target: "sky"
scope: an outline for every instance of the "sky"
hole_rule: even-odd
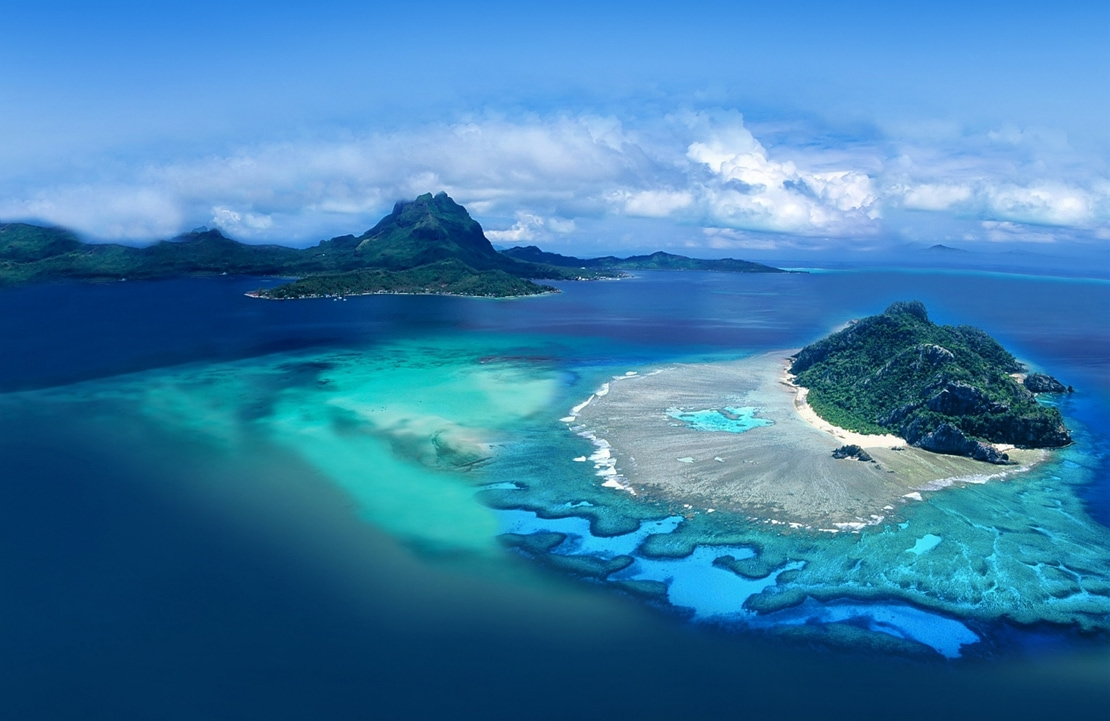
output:
[[[467,207],[498,246],[537,244],[545,249],[586,255],[664,249],[705,257],[881,250],[934,242],[969,249],[1105,249],[1110,240],[1110,4],[1100,1],[934,3],[688,1],[681,4],[570,1],[537,9],[526,3],[228,2],[70,2],[6,0],[0,49],[0,222],[29,221],[63,225],[92,240],[144,243],[207,225],[243,241],[302,245],[369,228],[398,201],[442,190]]]

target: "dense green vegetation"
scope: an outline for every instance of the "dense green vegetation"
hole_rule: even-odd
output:
[[[499,269],[509,271],[521,271],[520,265],[496,252],[486,238],[480,225],[470,217],[466,210],[443,192],[435,196],[426,193],[410,203],[398,203],[392,212],[371,229],[354,240],[354,253],[361,257],[367,265],[394,270],[414,268],[449,258],[458,260],[472,268],[482,270]]]
[[[613,256],[585,259],[542,251],[537,246],[513,247],[502,252],[503,254],[517,260],[570,268],[617,271],[626,270],[693,270],[747,273],[784,273],[788,271],[757,263],[729,258],[712,260],[698,259],[663,252],[623,258]]]
[[[73,252],[83,245],[71,232],[62,229],[42,227],[18,223],[13,224],[0,224],[0,267],[7,267],[18,264],[32,263],[51,257]]]
[[[203,229],[145,247],[84,243],[67,230],[19,223],[0,224],[0,286],[62,280],[108,281],[222,274],[301,277],[287,293],[274,289],[267,291],[266,297],[307,297],[317,289],[320,295],[377,292],[429,292],[495,296],[530,295],[552,289],[525,280],[534,278],[567,280],[615,276],[604,271],[580,271],[544,264],[516,261],[497,252],[468,213],[445,194],[424,194],[413,201],[396,204],[394,211],[361,236],[339,236],[302,250],[278,245],[248,245],[226,238],[217,230]],[[454,261],[453,265],[437,265],[445,261]]]
[[[184,275],[210,275],[224,273],[255,275],[297,275],[318,270],[320,266],[301,250],[276,245],[254,246],[227,239],[217,229],[189,233],[170,241],[162,241],[146,247],[82,243],[66,230],[17,223],[0,225],[0,285],[8,285],[59,280],[106,280],[163,278]]]
[[[532,279],[573,280],[620,277],[622,269],[723,269],[744,272],[781,272],[773,268],[743,261],[700,261],[664,253],[625,259],[608,258],[583,261],[536,250],[537,257],[518,257],[497,252],[465,209],[443,192],[396,204],[392,212],[364,234],[334,237],[304,250],[275,245],[248,245],[225,237],[217,230],[203,229],[145,247],[84,243],[67,230],[19,223],[0,224],[0,286],[62,280],[100,281],[222,274],[296,277],[298,281],[258,294],[262,297],[287,298],[390,292],[437,293],[504,297],[550,292],[552,288],[535,284]]]
[[[929,320],[924,304],[913,302],[893,303],[883,314],[865,318],[836,333],[803,349],[795,357],[792,369],[798,384],[810,389],[808,400],[817,414],[839,427],[870,433],[893,432],[920,446],[938,449],[963,447],[969,455],[986,452],[972,448],[972,441],[986,441],[1028,447],[1057,447],[1071,442],[1058,410],[1037,404],[1035,396],[1010,376],[1023,368],[1014,357],[984,331],[968,326],[937,326]]]
[[[318,274],[270,289],[259,291],[258,297],[274,299],[290,299],[371,294],[375,293],[442,294],[487,297],[507,297],[533,295],[552,292],[556,289],[513,276],[502,270],[475,271],[460,261],[451,259],[427,264],[412,269],[392,270],[372,268],[333,274]]]

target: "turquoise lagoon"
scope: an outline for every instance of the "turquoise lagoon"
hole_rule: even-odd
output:
[[[1107,341],[1107,284],[996,278],[866,275],[864,284],[839,274],[770,278],[700,274],[649,274],[619,283],[567,284],[560,296],[512,302],[441,298],[363,298],[347,302],[265,303],[242,298],[236,281],[204,287],[198,307],[164,311],[187,316],[164,330],[157,303],[107,333],[130,339],[125,349],[104,350],[101,337],[68,339],[67,348],[90,359],[84,367],[53,359],[41,365],[7,358],[0,408],[14,438],[16,418],[44,418],[36,439],[51,425],[124,438],[173,439],[149,443],[189,467],[238,468],[249,483],[224,470],[194,476],[160,472],[149,457],[141,475],[156,490],[163,476],[206,497],[234,495],[237,503],[267,505],[267,478],[287,472],[324,495],[335,493],[352,518],[441,571],[447,598],[456,584],[487,583],[490,592],[513,598],[512,588],[544,588],[557,599],[604,591],[602,604],[627,604],[727,638],[763,640],[804,651],[813,647],[858,658],[913,657],[929,663],[1093,653],[1105,660],[1110,622],[1110,532],[1107,527],[1107,358],[1094,345]],[[717,510],[660,502],[607,486],[587,458],[597,450],[559,420],[607,383],[672,362],[710,362],[809,342],[845,321],[904,297],[922,298],[937,321],[980,324],[1021,355],[1077,387],[1077,394],[1056,400],[1077,440],[1026,475],[928,490],[877,526],[838,533],[804,533]],[[707,432],[739,432],[764,423],[755,408],[671,409],[672,419]],[[986,286],[1000,301],[1043,299],[1041,323],[1029,323],[1028,311],[1000,317],[997,307],[968,312]],[[126,289],[67,287],[65,293],[92,295],[103,311],[133,304],[144,285]],[[122,464],[141,462],[123,455],[136,446],[120,440],[107,455]],[[194,290],[202,281],[152,285],[161,293]],[[28,342],[28,351],[44,353],[61,341],[44,336]],[[1053,316],[1054,309],[1079,305],[1090,312]],[[180,333],[206,339],[200,350],[181,341]],[[253,489],[254,501],[236,491],[237,483]],[[583,591],[563,587],[556,579],[572,579]],[[1097,683],[1084,699],[1102,699]]]
[[[731,407],[726,407],[722,409],[708,409],[689,411],[673,408],[667,410],[667,415],[694,429],[715,432],[741,433],[756,427],[766,426],[773,424],[770,420],[757,417],[758,408],[752,407],[735,408]]]

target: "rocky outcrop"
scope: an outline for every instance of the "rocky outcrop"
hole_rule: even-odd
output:
[[[994,414],[1008,411],[1009,405],[992,401],[983,391],[976,387],[960,381],[947,381],[940,392],[930,398],[925,404],[928,409],[941,414],[952,416],[975,415],[986,413]]]
[[[932,387],[930,398],[922,402],[903,404],[876,418],[878,424],[887,428],[898,429],[903,436],[908,432],[906,425],[907,419],[913,419],[919,410],[925,409],[944,416],[954,417],[969,416],[987,416],[1005,414],[1011,409],[1008,404],[991,400],[981,389],[961,381],[946,380],[942,377]]]
[[[925,343],[913,346],[902,351],[889,361],[865,382],[880,381],[904,371],[908,367],[914,374],[925,374],[933,372],[955,361],[954,353],[939,345]]]
[[[1075,392],[1071,386],[1066,386],[1053,377],[1046,374],[1038,373],[1031,373],[1023,379],[1023,384],[1026,389],[1033,393],[1066,393]]]
[[[991,445],[968,438],[961,430],[948,423],[943,423],[933,430],[913,439],[907,438],[912,444],[929,451],[946,454],[967,456],[977,460],[998,464],[1005,464],[1010,463],[1007,454],[1001,453]]]
[[[872,457],[866,450],[855,444],[849,444],[840,447],[832,452],[832,456],[837,459],[846,459],[853,458],[860,461],[867,462],[873,461]]]
[[[998,434],[1000,441],[1023,447],[1039,447],[1054,448],[1069,445],[1072,441],[1070,433],[1062,421],[1054,417],[1028,414],[1006,420],[1005,424],[1001,425]]]

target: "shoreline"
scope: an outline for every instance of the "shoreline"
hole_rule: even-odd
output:
[[[792,364],[788,356],[784,369],[783,384],[795,390],[795,408],[801,418],[818,430],[828,433],[847,444],[854,444],[866,449],[900,446],[939,456],[947,456],[913,446],[902,437],[892,434],[866,434],[852,431],[836,426],[819,416],[807,401],[809,389],[798,385],[794,382],[795,377],[790,371]],[[1023,449],[1010,444],[984,442],[1001,453],[1018,454],[1024,461],[1013,461],[1009,464],[985,464],[991,468],[1004,469],[993,473],[940,479],[929,485],[934,485],[942,480],[949,482],[941,486],[925,488],[920,490],[936,490],[961,481],[977,483],[992,479],[1005,477],[1013,473],[1028,471],[1046,459],[1050,449],[1040,448]],[[1010,374],[1024,378],[1026,374]],[[950,456],[958,459],[965,456]]]
[[[615,376],[562,418],[570,431],[591,441],[595,453],[574,460],[593,463],[601,486],[675,504],[677,512],[687,515],[725,510],[740,513],[752,521],[786,528],[825,532],[857,531],[885,520],[906,503],[923,500],[923,494],[957,485],[983,483],[1023,473],[1049,457],[1045,450],[1012,450],[1014,465],[1002,467],[964,457],[937,454],[911,446],[898,436],[860,434],[838,428],[817,416],[783,365],[789,352],[780,351],[722,363],[681,364]],[[697,430],[667,414],[670,409],[722,411],[725,407],[748,407],[771,424],[737,432]],[[832,451],[850,442],[868,449],[874,462],[832,458]]]
[[[788,358],[784,368],[782,383],[795,391],[794,407],[800,417],[812,426],[817,429],[830,434],[848,444],[854,444],[864,448],[872,448],[896,445],[910,445],[902,438],[892,434],[865,434],[844,429],[834,425],[819,416],[809,404],[807,398],[809,389],[798,385],[794,382],[795,376],[790,372],[791,364]]]
[[[277,298],[261,295],[261,290],[250,291],[244,292],[245,296],[255,299],[273,301],[322,300],[344,300],[350,297],[361,297],[379,295],[417,296],[436,296],[466,298],[502,300],[541,297],[561,293],[561,289],[553,288],[552,290],[528,294],[499,296],[491,295],[475,295],[439,292],[425,292],[391,291],[386,290],[339,294],[309,295],[285,298]]]

